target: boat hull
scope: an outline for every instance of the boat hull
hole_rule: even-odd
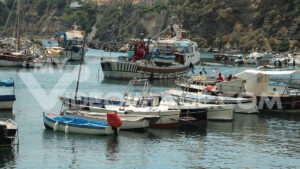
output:
[[[120,113],[120,108],[122,107],[111,105],[106,105],[106,108],[90,108],[90,111],[104,113],[114,112],[118,112],[118,114],[125,113],[126,113],[130,115],[148,115],[157,116],[160,118],[150,120],[150,122],[149,127],[158,128],[172,128],[177,127],[177,125],[179,121],[180,114],[180,110],[169,110],[159,111],[151,110],[151,108],[141,108],[139,112],[138,108],[137,110],[128,109],[122,110]]]
[[[0,110],[12,110],[13,108],[14,101],[0,101]]]
[[[121,127],[119,128],[122,130],[126,130],[141,129],[149,127],[149,121],[151,120],[141,116],[135,116],[124,114],[119,114],[119,118],[121,119],[122,123]],[[99,113],[87,112],[81,111],[79,114],[78,112],[66,111],[66,114],[68,114],[82,118],[86,119],[87,120],[102,122],[107,122],[107,114],[105,113]]]
[[[73,61],[77,62],[75,61],[81,61],[82,55],[82,51],[80,50],[79,52],[75,52],[71,50],[65,50],[65,54],[67,57],[69,62],[70,60],[71,62]],[[84,54],[85,56],[85,52],[84,50]]]
[[[207,120],[218,121],[232,121],[234,117],[233,118],[233,114],[234,114],[232,109],[218,109],[210,108],[212,109],[208,109],[207,116]]]
[[[0,59],[0,67],[21,67],[22,66],[22,62],[20,61],[12,61]]]
[[[294,113],[300,113],[300,96],[298,95],[283,95],[281,96],[257,96],[257,105],[259,109],[260,110],[266,112],[275,112]]]
[[[180,66],[171,68],[165,67],[154,68],[153,66],[142,66],[136,63],[126,62],[102,62],[101,64],[104,75],[107,77],[115,79],[135,79],[133,78],[141,79],[145,78],[146,79],[168,79],[186,76],[190,70],[190,66]]]
[[[100,135],[104,135],[113,134],[114,132],[111,126],[107,126],[105,129],[101,129],[85,128],[73,126],[67,126],[62,124],[58,122],[55,122],[49,118],[48,119],[45,115],[43,119],[44,120],[44,124],[46,128],[50,128],[54,130],[55,131],[60,131],[68,133],[68,132],[72,133],[87,134]]]

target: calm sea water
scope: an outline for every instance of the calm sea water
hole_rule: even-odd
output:
[[[42,112],[58,113],[62,107],[57,98],[62,95],[74,96],[76,81],[78,74],[78,64],[68,64],[61,66],[46,66],[41,69],[0,68],[0,75],[1,79],[13,77],[15,81],[17,99],[14,105],[13,113],[1,112],[0,117],[7,117],[15,119],[19,126],[19,135],[20,143],[19,148],[0,148],[0,168],[300,168],[300,115],[270,114],[249,115],[235,114],[234,122],[200,122],[195,124],[189,123],[174,130],[148,129],[142,132],[121,131],[119,137],[109,136],[95,136],[75,134],[67,134],[44,129],[42,117]],[[98,55],[104,55],[108,57],[112,57],[125,54],[110,53],[94,50],[89,50],[81,76],[79,95],[86,95],[90,96],[103,95],[107,97],[113,96],[122,97],[129,81],[105,80],[99,66],[100,60]],[[247,68],[239,68],[232,65],[212,64],[211,54],[202,54],[203,61],[206,66],[195,66],[195,74],[204,68],[211,74],[218,72],[226,74],[239,72]],[[172,79],[152,82],[152,91],[159,92],[175,87]]]

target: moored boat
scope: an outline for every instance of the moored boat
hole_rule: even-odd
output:
[[[135,46],[128,49],[128,54],[126,59],[110,58],[101,58],[101,67],[106,78],[110,78],[123,79],[132,79],[136,78],[139,79],[143,78],[152,79],[164,79],[175,78],[186,75],[189,71],[193,70],[195,64],[197,64],[200,60],[200,54],[198,50],[198,44],[195,42],[188,39],[183,39],[182,34],[183,32],[178,24],[174,24],[172,28],[176,36],[167,39],[163,38],[156,40],[154,49],[150,51],[150,46],[145,44],[150,44],[149,40],[145,42],[142,38],[139,42],[129,46]]]
[[[300,70],[282,71],[272,71],[250,70],[246,70],[234,76],[241,78],[247,82],[245,84],[247,92],[255,96],[257,101],[258,110],[274,112],[299,113],[300,111],[300,102],[299,87],[295,88],[291,86],[281,86],[277,85],[276,88],[270,81],[271,76],[282,76],[286,75],[292,77],[296,74],[300,74]],[[281,88],[284,89],[277,90]],[[291,90],[292,92],[288,92]]]
[[[130,80],[127,91],[125,92],[123,100],[120,102],[116,99],[117,105],[113,102],[106,102],[106,99],[98,100],[99,102],[95,102],[96,100],[92,99],[82,100],[70,99],[61,97],[63,104],[72,109],[88,110],[90,111],[104,113],[112,112],[116,112],[119,114],[124,114],[149,116],[159,116],[159,118],[155,120],[151,120],[149,127],[160,128],[173,128],[178,126],[180,111],[178,110],[169,110],[169,107],[160,105],[161,97],[151,96],[149,94],[150,91],[149,80],[145,79],[139,80]],[[132,96],[133,94],[132,88],[142,84],[144,86],[142,92],[138,92],[139,96]]]
[[[83,59],[85,55],[87,50],[86,49],[85,38],[86,34],[85,31],[81,30],[80,26],[74,25],[73,24],[73,29],[65,32],[61,32],[56,35],[56,36],[59,46],[60,47],[64,48],[64,53],[65,55],[68,59],[68,61],[81,61],[82,57]]]
[[[28,57],[24,54],[16,52],[3,52],[1,53],[0,54],[0,66],[3,67],[21,67],[23,62],[26,62],[28,59]]]
[[[18,144],[18,139],[16,143],[16,140],[18,136],[18,126],[13,120],[9,119],[0,119],[0,146],[10,146],[14,144]]]
[[[103,135],[107,135],[115,133],[115,129],[107,123],[103,122],[99,122],[91,121],[79,118],[74,118],[63,116],[54,115],[54,114],[43,113],[43,118],[45,127],[53,129],[55,131],[61,131],[67,133],[71,133],[90,134]]]
[[[11,110],[13,109],[13,105],[16,99],[15,94],[14,83],[15,82],[11,79],[7,80],[0,80],[0,87],[10,88],[6,90],[2,92],[1,91],[0,98],[0,110]]]
[[[224,61],[229,59],[228,55],[227,54],[219,53],[218,54],[214,54],[214,59],[216,60],[220,60]]]
[[[58,47],[50,47],[48,48],[47,49],[45,55],[45,59],[46,63],[59,64],[64,64],[68,62],[69,58],[65,55],[64,50],[64,48]]]
[[[126,130],[143,129],[149,127],[150,123],[150,121],[154,121],[160,118],[159,117],[159,116],[148,115],[130,114],[118,114],[119,117],[122,122],[122,124],[120,128],[122,130]],[[89,120],[95,121],[106,122],[107,120],[106,115],[107,117],[106,113],[93,112],[87,111],[75,111],[65,110],[63,114],[75,116]]]
[[[227,79],[223,78],[220,73],[218,79],[212,79],[208,80],[208,78],[204,76],[197,76],[192,78],[186,82],[177,82],[178,85],[184,89],[181,91],[174,89],[167,91],[172,95],[178,100],[185,102],[191,102],[195,101],[200,103],[211,104],[215,104],[217,103],[222,105],[226,104],[227,105],[231,105],[236,113],[258,113],[258,109],[256,105],[256,98],[251,95],[247,95],[244,83],[245,83],[243,79],[237,78],[232,78],[231,74]]]

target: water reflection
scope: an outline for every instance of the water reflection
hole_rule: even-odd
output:
[[[13,120],[15,119],[15,116],[12,112],[12,111],[1,110],[0,113],[0,118],[14,119]]]
[[[207,121],[207,132],[223,133],[230,133],[234,131],[233,127],[234,125],[234,123],[233,122],[229,122],[215,121]]]
[[[0,147],[0,168],[13,168],[14,165],[15,167],[15,155],[16,151],[14,147]]]
[[[183,122],[184,121],[180,122],[179,131],[179,132],[181,135],[190,136],[200,136],[198,135],[204,136],[206,135],[207,121],[189,121]]]
[[[257,114],[235,114],[234,119],[235,117],[234,123],[234,127],[236,131],[246,133],[259,133],[266,134],[267,130],[266,120],[259,115]]]
[[[74,141],[73,141],[71,145],[72,146],[71,149],[72,154],[71,165],[70,163],[69,168],[78,168],[79,166],[77,158],[77,155],[78,153],[76,149],[76,145]]]
[[[300,120],[300,114],[298,113],[283,113],[285,112],[281,113],[267,112],[261,112],[260,116],[263,118],[271,120],[270,119],[276,120],[274,119],[281,120],[295,121],[299,122]]]
[[[110,137],[106,138],[106,156],[107,160],[116,161],[118,161],[117,154],[118,156],[119,150],[119,138],[115,136]]]

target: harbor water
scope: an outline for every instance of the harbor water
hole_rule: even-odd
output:
[[[13,113],[1,111],[0,117],[13,118],[19,126],[19,146],[11,148],[0,147],[0,168],[179,168],[300,168],[300,114],[268,113],[262,113],[254,115],[234,114],[234,122],[205,122],[189,123],[182,125],[177,129],[168,130],[156,129],[147,129],[143,131],[120,131],[119,136],[101,136],[74,134],[67,134],[45,129],[42,117],[43,112],[59,114],[62,106],[58,99],[59,96],[74,96],[79,67],[79,63],[70,63],[63,65],[47,66],[37,69],[9,68],[0,68],[0,75],[1,79],[13,78],[15,82],[15,91],[17,99],[14,104]],[[121,81],[104,79],[100,65],[100,56],[113,57],[125,55],[121,53],[111,53],[89,49],[82,71],[78,95],[113,97],[122,97],[129,81]],[[203,53],[202,65],[195,66],[194,74],[198,74],[203,68],[210,74],[216,74],[220,72],[226,75],[235,74],[251,67],[237,67],[233,64],[217,63],[213,62],[211,53]],[[151,82],[153,93],[160,93],[175,87],[174,80],[159,80]]]

